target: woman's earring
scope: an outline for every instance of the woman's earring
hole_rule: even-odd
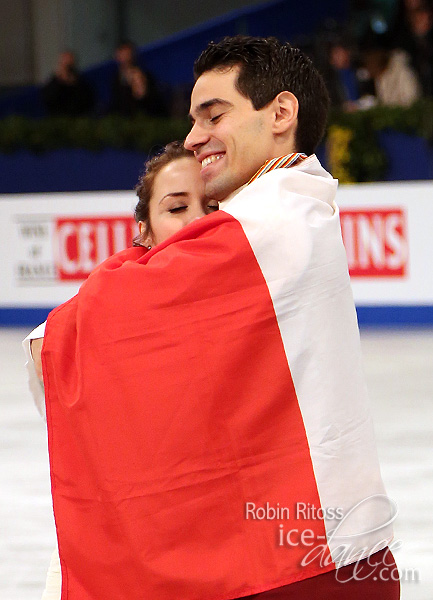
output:
[[[150,245],[146,247],[148,248],[147,249],[149,250],[153,247]]]

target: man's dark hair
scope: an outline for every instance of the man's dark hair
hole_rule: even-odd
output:
[[[196,79],[206,72],[212,70],[221,71],[239,64],[240,70],[235,88],[245,97],[250,99],[256,111],[269,104],[281,91],[289,91],[295,95],[299,102],[298,123],[295,137],[296,151],[312,154],[324,135],[329,105],[329,96],[324,81],[308,57],[288,43],[281,43],[274,37],[262,38],[239,35],[232,37],[226,37],[217,43],[211,42],[194,63],[194,75]]]

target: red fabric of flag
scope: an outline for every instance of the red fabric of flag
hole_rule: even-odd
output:
[[[312,530],[315,542],[326,537],[322,519],[294,518],[295,505],[300,502],[320,507],[307,439],[273,306],[266,283],[243,229],[237,220],[222,211],[195,222],[150,252],[142,248],[129,249],[107,260],[87,280],[76,297],[49,314],[43,353],[53,499],[62,571],[62,598],[70,600],[148,599],[155,600],[223,600],[260,592],[334,569],[327,548],[306,566],[300,565],[308,550],[302,543],[282,543],[281,531],[296,530],[289,540],[296,541],[303,530]],[[289,508],[291,518],[252,518],[246,507]]]

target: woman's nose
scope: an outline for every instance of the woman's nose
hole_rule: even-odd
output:
[[[200,205],[190,209],[188,212],[188,216],[187,221],[188,224],[194,221],[203,217],[207,214],[205,211],[204,207],[200,204]]]

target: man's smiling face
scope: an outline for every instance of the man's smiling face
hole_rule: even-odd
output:
[[[202,166],[201,175],[205,183],[206,194],[217,200],[223,200],[234,191],[247,182],[271,155],[274,141],[272,131],[272,102],[260,110],[255,110],[250,99],[243,96],[235,87],[240,67],[236,66],[222,70],[207,71],[198,78],[192,93],[190,114],[193,126],[185,141],[185,147],[195,152],[196,157]]]

